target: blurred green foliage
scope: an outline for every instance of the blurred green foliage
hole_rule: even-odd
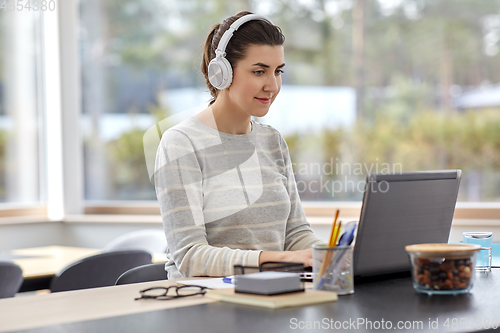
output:
[[[154,185],[150,182],[145,160],[143,138],[145,131],[137,127],[133,128],[121,134],[119,138],[106,143],[105,149],[107,154],[107,162],[109,166],[108,170],[113,170],[108,174],[111,187],[114,192],[113,196],[118,199],[141,200],[150,200],[155,198]],[[169,116],[170,112],[168,108],[156,105],[149,105],[149,111],[157,123]],[[130,112],[131,121],[133,122],[134,113]]]
[[[479,198],[483,201],[497,201],[500,197],[499,175],[500,171],[500,109],[489,109],[487,110],[470,110],[466,112],[450,115],[432,110],[419,112],[406,122],[399,121],[391,114],[381,114],[372,121],[359,120],[350,128],[340,128],[322,131],[321,141],[317,134],[294,134],[286,137],[294,165],[297,179],[312,180],[325,179],[345,181],[346,177],[359,181],[363,181],[369,168],[373,167],[372,171],[387,172],[387,166],[392,172],[452,169],[460,169],[464,172],[461,186],[462,192],[460,200],[469,200],[467,193],[470,187],[478,186],[480,190]],[[317,146],[323,147],[322,164],[327,166],[332,163],[339,168],[332,174],[305,177],[299,174],[301,165],[312,166],[318,159],[313,162],[308,156],[303,154],[307,147]],[[301,193],[302,200],[333,200],[331,193],[314,194],[310,193]],[[337,199],[344,194],[341,200],[359,199],[359,194],[340,193],[336,195]],[[356,165],[362,165],[362,175],[355,173]],[[479,176],[476,180],[469,180],[470,173]]]
[[[107,143],[106,148],[108,155],[109,162],[112,166],[113,173],[110,176],[110,180],[113,185],[112,187],[117,193],[118,199],[127,199],[136,198],[144,192],[149,192],[148,189],[151,184],[149,183],[147,171],[145,164],[142,140],[145,131],[135,128],[122,134],[119,138]]]
[[[436,169],[450,169],[459,168],[465,171],[500,169],[500,110],[471,110],[451,116],[433,111],[420,112],[414,115],[409,121],[404,123],[395,121],[393,117],[384,114],[376,118],[374,124],[368,124],[364,121],[359,121],[342,144],[347,144],[355,156],[355,161],[362,161],[368,163],[401,163],[404,171]],[[330,150],[332,155],[340,149],[333,146]]]

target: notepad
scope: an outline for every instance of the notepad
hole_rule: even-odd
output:
[[[235,276],[235,293],[247,293],[263,295],[274,295],[300,291],[304,290],[303,284],[301,282],[300,274],[296,273],[268,271]]]
[[[222,278],[212,278],[210,279],[205,279],[193,280],[195,279],[189,280],[185,280],[177,281],[178,286],[179,285],[194,285],[203,286],[209,289],[233,289],[234,285],[233,284],[225,283],[223,282]]]
[[[262,307],[275,309],[280,308],[299,306],[330,302],[336,301],[339,298],[335,292],[324,291],[308,289],[301,292],[278,295],[270,296],[236,293],[234,289],[223,289],[219,290],[208,290],[206,294],[207,297],[224,302],[229,302],[239,304]]]

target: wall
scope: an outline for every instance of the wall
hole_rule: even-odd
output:
[[[38,222],[34,223],[0,224],[0,251],[19,248],[36,247],[54,245],[74,246],[78,247],[97,248],[103,248],[108,242],[121,235],[135,230],[148,229],[163,229],[162,223],[98,223],[94,222],[90,223],[86,222],[82,223],[73,222],[69,223],[65,222]]]

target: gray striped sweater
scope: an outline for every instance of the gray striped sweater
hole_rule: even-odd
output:
[[[249,134],[237,135],[220,132],[204,124],[195,118],[189,118],[166,131],[162,137],[157,153],[155,169],[155,185],[168,245],[166,270],[169,279],[192,276],[220,276],[233,275],[233,265],[258,266],[260,251],[289,251],[306,249],[321,241],[312,231],[306,219],[299,197],[286,142],[277,130],[270,126],[252,121],[252,130]]]

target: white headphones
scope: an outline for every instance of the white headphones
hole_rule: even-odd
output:
[[[216,88],[220,90],[228,88],[231,84],[233,76],[233,73],[231,65],[225,57],[226,55],[225,50],[231,37],[238,28],[245,23],[252,20],[263,20],[273,24],[269,19],[263,16],[255,14],[248,14],[236,20],[224,33],[215,52],[216,54],[215,58],[210,61],[208,68],[208,75],[210,83]]]

